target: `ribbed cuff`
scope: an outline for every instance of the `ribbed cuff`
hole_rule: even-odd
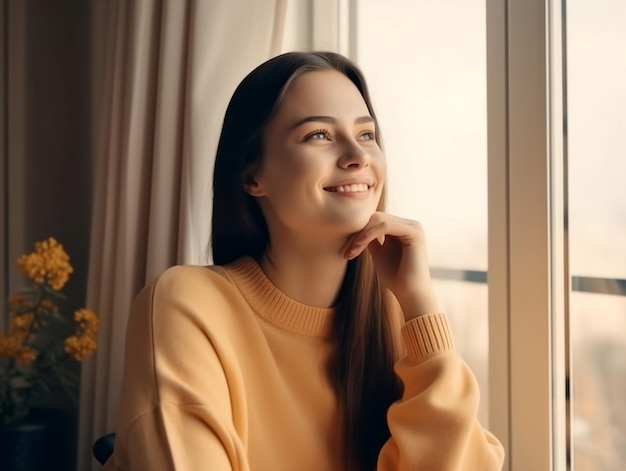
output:
[[[417,361],[427,356],[446,351],[450,351],[454,350],[453,342],[447,319],[444,314],[429,314],[417,317],[405,324],[402,329],[402,335],[406,344],[408,357],[413,361]]]

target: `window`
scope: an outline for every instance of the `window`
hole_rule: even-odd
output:
[[[524,0],[388,0],[324,0],[313,4],[332,12],[337,28],[313,19],[313,47],[339,50],[358,60],[368,77],[381,122],[390,169],[390,211],[422,221],[428,235],[432,268],[461,352],[479,378],[483,395],[481,415],[508,450],[504,471],[551,470],[626,470],[626,414],[621,402],[626,395],[626,194],[625,138],[626,78],[626,3],[620,0],[570,0],[531,2]]]

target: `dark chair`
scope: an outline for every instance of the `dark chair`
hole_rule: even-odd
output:
[[[97,439],[92,448],[93,455],[98,462],[103,465],[112,454],[114,449],[115,433],[109,433]]]

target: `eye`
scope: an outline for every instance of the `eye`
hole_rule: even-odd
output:
[[[359,140],[368,141],[375,141],[375,133],[372,131],[365,131],[359,136]]]
[[[330,134],[328,130],[323,129],[319,129],[307,135],[306,134],[305,140],[325,140],[330,138]]]

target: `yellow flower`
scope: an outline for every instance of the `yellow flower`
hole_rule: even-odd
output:
[[[10,309],[13,310],[26,306],[32,306],[32,304],[26,297],[21,294],[12,294],[9,298],[8,304]]]
[[[35,317],[34,313],[25,313],[20,315],[13,314],[11,317],[11,325],[12,331],[18,334],[25,334],[30,328],[32,324]]]
[[[37,311],[40,314],[55,314],[59,312],[59,308],[52,300],[48,299],[43,299],[40,304]]]
[[[87,335],[96,338],[99,326],[99,320],[96,314],[91,310],[87,308],[83,308],[78,310],[74,314],[74,319],[80,326],[83,335]]]
[[[9,329],[7,333],[0,332],[0,357],[2,364],[0,375],[0,384],[7,384],[10,390],[14,385],[29,388],[28,394],[14,394],[9,390],[9,396],[3,394],[2,401],[9,401],[6,408],[0,403],[0,423],[11,423],[26,414],[35,402],[41,399],[43,392],[53,387],[63,386],[69,389],[75,388],[77,378],[72,368],[66,369],[68,357],[80,362],[96,350],[99,321],[98,315],[88,308],[77,309],[73,314],[73,322],[63,303],[57,304],[58,300],[64,300],[65,296],[51,292],[63,290],[73,271],[68,254],[54,237],[35,243],[33,252],[18,257],[17,266],[33,282],[19,294],[12,295],[9,299],[7,315],[9,319]],[[64,371],[58,375],[50,375],[45,371],[56,368]],[[61,348],[67,353],[58,355]]]
[[[36,360],[37,356],[36,352],[31,348],[27,346],[23,346],[16,352],[15,357],[17,362],[20,366],[24,367],[29,365]]]
[[[77,361],[82,361],[96,350],[97,346],[96,340],[92,337],[88,335],[83,335],[81,336],[70,336],[65,341],[64,348],[65,352],[71,355]]]
[[[78,330],[78,334],[67,338],[64,345],[65,352],[69,354],[77,361],[82,361],[96,350],[97,346],[97,342],[96,338],[99,327],[99,320],[97,315],[91,310],[87,308],[78,309],[74,314],[74,321],[79,324]]]
[[[14,357],[19,350],[22,343],[22,339],[15,335],[7,335],[3,333],[0,333],[0,357],[7,358]]]
[[[57,291],[61,290],[67,282],[73,269],[69,262],[69,257],[61,245],[53,237],[36,243],[34,252],[19,257],[17,261],[18,268],[29,278],[39,284],[47,284],[53,289]]]

